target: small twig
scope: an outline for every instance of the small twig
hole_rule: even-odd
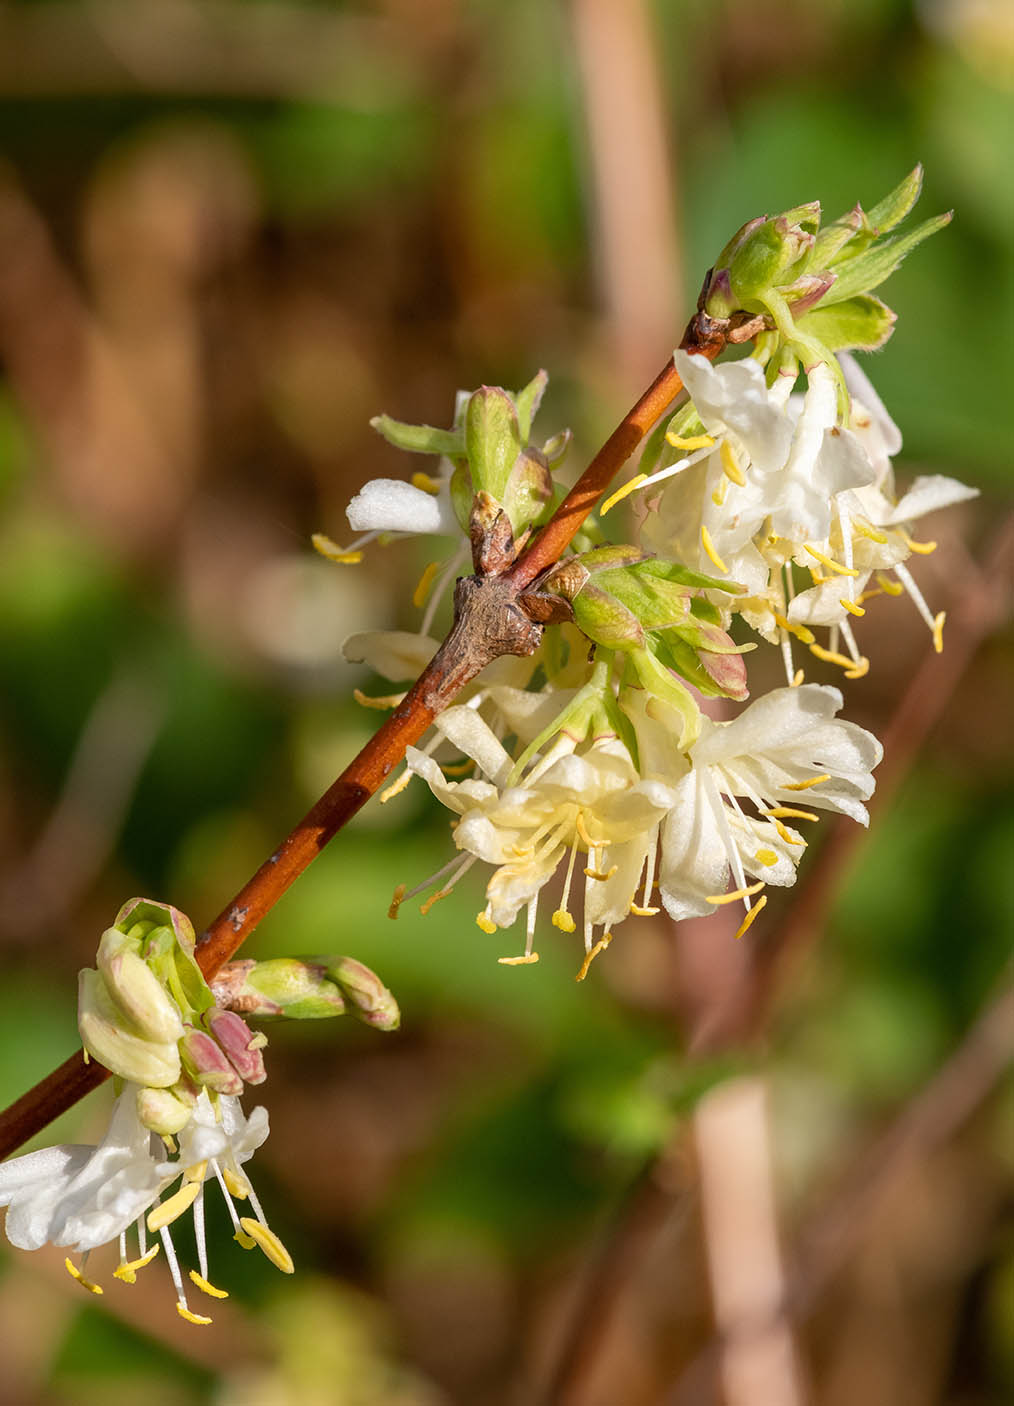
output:
[[[1014,993],[1005,980],[1005,990],[986,1006],[949,1060],[905,1106],[886,1132],[854,1160],[830,1206],[821,1208],[797,1238],[797,1250],[789,1256],[786,1295],[780,1310],[799,1322],[813,1311],[823,1291],[862,1240],[878,1207],[882,1205],[905,1171],[951,1139],[976,1111],[1008,1068],[1014,1049]],[[694,1406],[709,1395],[722,1344],[718,1335],[687,1364],[665,1399],[666,1406]]]
[[[877,804],[881,810],[897,790],[984,639],[996,625],[1003,612],[1014,545],[1014,517],[1002,525],[986,555],[980,577],[967,580],[950,606],[951,633],[944,655],[928,655],[895,712],[887,731],[885,761],[878,775]],[[794,956],[819,933],[842,874],[866,832],[844,817],[828,837],[796,894],[792,908],[763,947],[759,947],[729,996],[717,1009],[702,1010],[691,1027],[695,1052],[729,1047],[761,1033]],[[591,1369],[612,1315],[636,1267],[642,1213],[639,1192],[666,1156],[665,1152],[644,1166],[628,1198],[615,1217],[608,1240],[599,1249],[587,1272],[581,1303],[598,1305],[595,1319],[574,1316],[570,1337],[565,1337],[552,1381],[561,1403],[572,1384]],[[694,1363],[693,1390],[679,1397],[680,1402],[694,1402],[702,1363]],[[628,1250],[628,1235],[635,1245]]]
[[[408,748],[420,738],[436,716],[486,664],[506,653],[533,653],[542,629],[527,616],[519,599],[540,573],[558,560],[619,469],[683,387],[679,375],[670,361],[624,418],[532,544],[503,575],[461,577],[455,592],[455,621],[446,640],[404,699],[341,775],[201,935],[197,955],[203,972],[209,979],[236,954],[245,939],[331,839],[377,791]],[[78,1052],[0,1115],[0,1159],[8,1155],[108,1076],[105,1068],[86,1064]],[[680,346],[714,359],[724,347],[728,326],[698,312],[689,324]]]

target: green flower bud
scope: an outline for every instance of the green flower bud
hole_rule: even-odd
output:
[[[175,1040],[158,1041],[150,1039],[136,1030],[112,996],[102,976],[96,970],[84,969],[79,975],[78,1026],[85,1051],[112,1072],[131,1082],[156,1087],[168,1087],[179,1079],[181,1071],[179,1051]]]
[[[318,1019],[339,1015],[346,1011],[378,1029],[393,1030],[400,1024],[400,1014],[393,995],[370,969],[352,958],[324,956],[309,958],[281,958],[264,961],[242,960],[226,964],[215,978],[214,991],[218,1004],[244,1015],[263,1018]]]
[[[106,930],[100,940],[96,961],[99,972],[113,1001],[127,1019],[134,1033],[154,1042],[174,1042],[182,1036],[183,1026],[179,1011],[145,961],[138,955],[141,944],[139,939],[133,938],[114,927]]]
[[[756,312],[763,310],[761,300],[769,289],[792,282],[794,270],[802,271],[815,243],[820,220],[820,203],[815,201],[777,216],[752,220],[740,230],[718,256],[705,298],[703,310],[711,317],[726,318],[741,310]]]
[[[589,581],[572,602],[575,623],[590,640],[605,648],[626,652],[643,647],[645,637],[643,628],[635,614],[611,594]]]
[[[186,1094],[178,1085],[176,1089],[142,1087],[137,1090],[136,1103],[138,1118],[143,1125],[163,1137],[174,1135],[182,1130],[190,1120],[196,1100],[192,1094]]]

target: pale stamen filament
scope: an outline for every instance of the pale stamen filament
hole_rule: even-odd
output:
[[[748,912],[750,907],[749,894],[742,892],[748,888],[740,855],[730,832],[723,802],[717,786],[709,771],[705,768],[702,772],[702,778],[706,795],[717,825],[726,853],[727,860],[735,881],[735,893],[742,896]]]
[[[461,544],[434,582],[431,588],[427,605],[418,632],[423,635],[428,635],[448,581],[454,575],[465,556],[465,545]]]
[[[565,932],[573,932],[576,925],[574,920],[568,909],[569,896],[579,840],[579,836],[575,827],[574,837],[572,842],[564,886],[559,907],[553,915],[552,920],[553,925]]]

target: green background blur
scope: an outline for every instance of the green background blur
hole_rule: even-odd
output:
[[[1014,38],[1004,0],[573,0],[380,0],[355,4],[148,0],[121,3],[0,3],[0,1093],[7,1103],[75,1048],[74,977],[124,898],[161,896],[207,923],[368,736],[379,715],[355,706],[350,689],[389,690],[340,660],[340,641],[356,628],[416,627],[410,594],[427,559],[424,542],[375,549],[357,569],[327,565],[308,550],[313,530],[347,539],[343,505],[366,478],[414,470],[367,427],[373,413],[447,424],[456,388],[552,374],[540,426],[575,428],[575,473],[677,342],[711,258],[745,219],[819,197],[831,218],[859,199],[871,206],[920,159],[928,170],[920,216],[955,207],[955,224],[912,257],[888,289],[900,326],[869,371],[906,436],[899,472],[949,473],[981,487],[983,497],[928,524],[941,549],[913,564],[935,610],[975,580],[1005,510],[1011,477]],[[587,1257],[647,1159],[665,1148],[671,1179],[573,1403],[668,1401],[713,1333],[687,1126],[697,1098],[726,1073],[762,1074],[770,1091],[780,1215],[786,1252],[837,1206],[839,1179],[934,1077],[1005,982],[1012,927],[1011,644],[995,634],[978,651],[913,768],[820,909],[822,933],[787,973],[763,1038],[711,1057],[687,1052],[690,1027],[742,958],[721,929],[702,942],[659,922],[632,923],[579,987],[574,941],[544,932],[538,967],[498,967],[513,940],[478,932],[479,883],[419,917],[411,903],[389,923],[390,890],[434,871],[451,853],[446,821],[417,784],[387,806],[371,805],[287,896],[249,944],[250,955],[342,951],[374,964],[402,1002],[403,1030],[385,1037],[346,1021],[271,1031],[265,1104],[273,1131],[253,1170],[261,1201],[299,1266],[290,1282],[213,1225],[211,1279],[232,1291],[209,1330],[179,1322],[163,1266],[126,1288],[94,1257],[106,1294],[89,1300],[64,1273],[59,1252],[0,1253],[1,1401],[356,1405],[531,1402],[559,1359]],[[1014,1392],[1014,1102],[1009,1082],[987,1077],[952,1134],[912,1164],[798,1317],[809,1399],[824,1406],[997,1406]],[[881,733],[930,643],[908,602],[876,601],[862,627],[872,674],[851,687],[847,715]],[[98,1137],[109,1096],[95,1093],[44,1139]],[[706,1377],[687,1400],[714,1399]]]

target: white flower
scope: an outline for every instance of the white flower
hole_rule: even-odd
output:
[[[148,1234],[157,1234],[167,1259],[177,1296],[177,1311],[190,1322],[205,1324],[212,1320],[189,1309],[180,1266],[170,1231],[172,1223],[192,1208],[199,1268],[188,1273],[191,1283],[214,1298],[227,1295],[209,1282],[203,1203],[205,1178],[211,1173],[218,1180],[239,1242],[247,1248],[258,1245],[282,1272],[292,1272],[292,1259],[269,1227],[250,1183],[240,1170],[268,1135],[267,1111],[258,1106],[247,1119],[237,1098],[223,1095],[213,1100],[205,1090],[197,1097],[191,1119],[179,1135],[178,1154],[172,1158],[165,1156],[172,1139],[161,1140],[142,1124],[137,1114],[139,1087],[128,1083],[116,1100],[108,1131],[99,1146],[67,1144],[31,1153],[0,1165],[0,1205],[7,1205],[6,1237],[19,1248],[33,1251],[48,1242],[83,1256],[80,1268],[67,1259],[67,1270],[93,1293],[104,1291],[83,1273],[89,1252],[118,1239],[121,1259],[114,1277],[133,1284],[138,1270],[159,1253],[159,1242],[148,1248]],[[138,1258],[127,1260],[127,1231],[136,1223]],[[254,1216],[240,1216],[233,1199],[249,1199]],[[165,1201],[159,1199],[178,1180],[181,1186]]]
[[[443,896],[477,859],[496,867],[487,887],[487,905],[476,921],[486,932],[513,924],[522,908],[527,908],[527,938],[525,958],[500,960],[538,960],[532,949],[539,893],[566,859],[564,894],[552,922],[566,932],[577,926],[568,906],[578,852],[586,854],[583,918],[586,953],[596,950],[594,928],[605,929],[599,947],[609,941],[612,927],[627,917],[660,820],[672,802],[672,788],[657,778],[641,780],[622,741],[613,736],[598,736],[579,753],[575,741],[563,734],[527,776],[512,782],[512,757],[473,708],[447,709],[437,722],[441,732],[478,765],[485,779],[448,781],[432,757],[410,748],[407,760],[412,771],[424,777],[439,800],[461,817],[454,825],[454,841],[467,858],[447,867],[456,870],[438,896]],[[413,891],[418,892],[443,875],[443,871]]]
[[[831,371],[821,363],[810,371],[806,396],[788,398],[792,379],[784,376],[768,389],[763,369],[752,359],[714,366],[704,357],[676,351],[675,363],[706,429],[709,441],[703,448],[638,484],[641,490],[674,477],[657,506],[658,523],[646,525],[649,541],[698,570],[722,570],[757,593],[766,587],[770,568],[765,547],[770,536],[784,540],[781,559],[794,555],[806,541],[826,539],[830,528],[832,500],[838,493],[874,482],[876,471],[857,436],[837,425],[837,386]],[[689,482],[684,475],[694,464],[704,465]]]
[[[748,706],[735,720],[723,724],[704,719],[702,734],[689,752],[689,770],[675,785],[675,799],[660,831],[659,881],[663,905],[674,920],[707,914],[723,903],[742,899],[748,913],[742,932],[767,900],[750,901],[767,884],[792,885],[805,842],[801,834],[784,823],[786,819],[817,819],[807,807],[836,811],[867,825],[866,801],[875,787],[871,773],[883,754],[879,742],[868,732],[834,716],[843,703],[840,691],[824,685],[776,689]],[[623,705],[636,730],[641,758],[654,768],[665,768],[670,756],[679,763],[672,723],[656,701],[632,693]],[[735,886],[731,893],[725,893],[731,876]]]

